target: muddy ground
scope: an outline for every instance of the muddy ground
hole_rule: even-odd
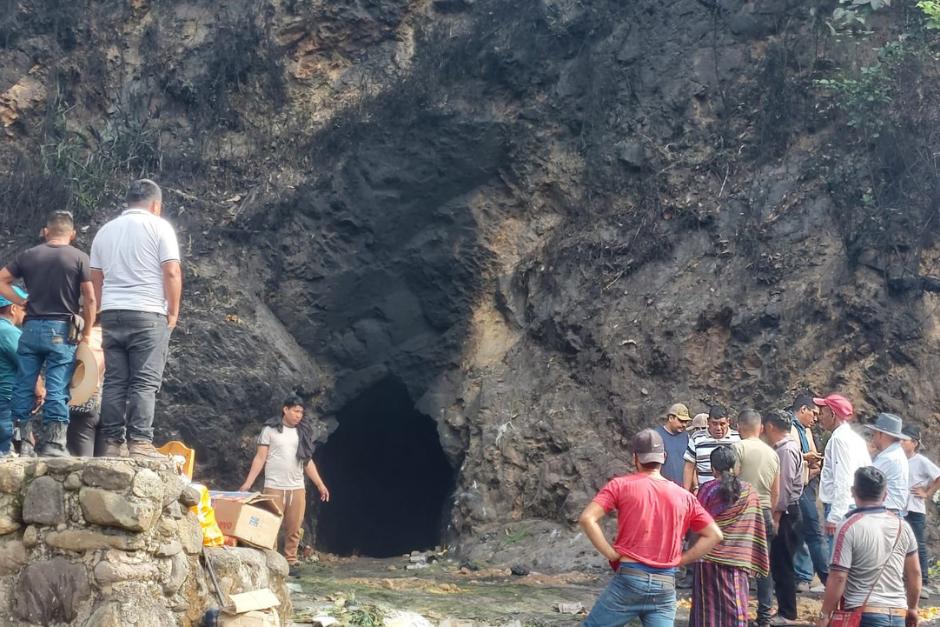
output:
[[[408,570],[409,559],[333,558],[326,556],[319,561],[305,563],[300,577],[293,580],[294,622],[299,625],[312,624],[315,617],[330,616],[339,620],[341,625],[394,625],[398,627],[423,627],[427,625],[457,627],[507,626],[512,625],[551,627],[579,624],[608,580],[606,575],[575,572],[549,574],[532,572],[524,576],[513,575],[509,569],[490,568],[477,564],[462,564],[444,554],[425,568]],[[819,609],[821,596],[817,594],[804,594],[799,600],[801,618],[810,619]],[[688,625],[689,590],[681,590],[676,625]],[[561,613],[559,609],[575,608],[579,605],[585,609],[578,613]]]

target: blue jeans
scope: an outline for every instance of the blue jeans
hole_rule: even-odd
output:
[[[45,367],[46,398],[43,407],[43,422],[69,422],[69,386],[74,371],[76,346],[68,343],[68,322],[51,320],[27,320],[23,326],[17,352],[19,367],[12,397],[12,410],[14,421],[24,423],[29,417],[35,405],[35,385],[40,374]]]
[[[120,443],[126,439],[138,442],[152,442],[156,394],[161,387],[171,333],[165,315],[155,313],[121,310],[108,310],[101,313],[104,353],[106,366],[102,394],[99,428],[105,440]]]
[[[669,584],[650,575],[618,572],[599,597],[589,615],[583,623],[583,627],[621,627],[638,616],[644,627],[670,627],[674,625],[676,610],[676,592],[674,582]]]
[[[10,399],[0,399],[0,456],[6,455],[11,450],[13,433],[12,409]]]
[[[879,614],[863,613],[860,622],[860,627],[905,627],[905,618],[901,616],[893,616],[885,614]]]
[[[929,568],[925,533],[926,519],[926,515],[922,513],[912,512],[908,512],[905,519],[911,527],[916,539],[918,546],[918,555],[922,573],[922,584],[926,586],[929,582],[929,577],[928,572]]]
[[[799,579],[806,581],[811,581],[814,571],[818,574],[820,581],[825,585],[828,575],[828,565],[829,561],[824,546],[824,539],[819,520],[816,502],[817,492],[815,481],[810,483],[802,495],[799,502],[803,521],[803,536],[805,547],[801,546],[797,552],[794,565]]]

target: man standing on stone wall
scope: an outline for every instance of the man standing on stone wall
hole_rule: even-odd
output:
[[[135,458],[163,458],[152,445],[156,394],[160,387],[167,358],[170,336],[177,323],[180,308],[182,285],[179,245],[173,227],[162,217],[162,192],[157,184],[146,178],[131,183],[126,196],[127,209],[118,217],[104,225],[93,240],[91,257],[92,277],[101,302],[101,318],[106,368],[101,400],[100,428],[106,441],[105,456],[120,456],[122,444],[127,440],[128,453]]]
[[[45,372],[46,397],[43,412],[43,423],[36,452],[44,456],[68,456],[66,442],[69,417],[69,386],[74,369],[76,348],[79,340],[74,332],[75,320],[82,316],[84,328],[91,328],[95,321],[96,299],[91,280],[91,272],[88,255],[70,245],[76,234],[71,212],[60,210],[52,212],[42,233],[46,242],[23,252],[0,272],[0,295],[17,305],[26,306],[26,316],[17,351],[19,369],[12,399],[13,418],[22,428],[28,420],[35,406],[35,391],[41,372]],[[21,278],[30,294],[28,301],[13,290],[13,281]]]

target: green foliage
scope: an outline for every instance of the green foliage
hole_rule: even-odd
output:
[[[385,624],[385,612],[378,607],[369,605],[361,607],[353,610],[349,615],[347,620],[350,625],[355,625],[361,627],[380,627]]]
[[[940,30],[940,0],[919,0],[916,5],[924,14],[926,19],[925,24],[928,29],[935,30]]]
[[[816,84],[828,91],[834,96],[835,105],[845,113],[847,125],[861,131],[869,139],[878,138],[888,120],[887,107],[895,100],[897,69],[908,53],[903,41],[886,44],[879,52],[878,61],[872,65],[862,67],[856,72],[842,70],[831,78],[817,80]]]

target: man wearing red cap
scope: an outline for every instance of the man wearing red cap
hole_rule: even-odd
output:
[[[661,475],[660,469],[666,458],[663,440],[655,430],[645,429],[633,438],[633,462],[638,472],[610,480],[584,510],[579,521],[585,534],[616,571],[613,579],[598,599],[583,625],[587,627],[616,627],[639,617],[645,627],[671,627],[675,622],[676,604],[675,575],[678,566],[688,565],[704,556],[723,539],[722,531],[692,494]],[[617,510],[618,534],[613,546],[609,543],[599,522],[607,513]],[[682,552],[683,538],[690,529],[700,535],[690,550]]]
[[[854,431],[851,425],[854,409],[850,401],[840,394],[831,394],[824,398],[814,398],[814,402],[820,409],[819,421],[824,428],[831,431],[832,435],[825,449],[823,467],[820,476],[819,498],[824,504],[826,517],[825,530],[830,546],[831,554],[833,537],[837,526],[846,516],[853,504],[853,499],[851,491],[855,472],[858,468],[871,465],[871,459],[867,444],[863,437]]]

